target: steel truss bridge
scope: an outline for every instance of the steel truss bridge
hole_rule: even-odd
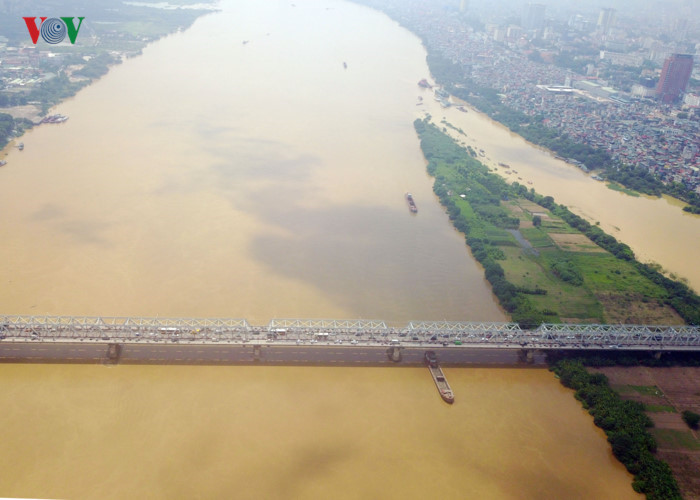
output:
[[[0,342],[92,342],[116,344],[127,343],[156,343],[207,344],[212,343],[294,345],[298,344],[321,345],[333,344],[371,346],[475,348],[473,347],[498,347],[516,349],[620,349],[657,351],[700,351],[700,328],[693,326],[580,324],[543,324],[532,330],[522,329],[515,323],[461,322],[439,321],[431,322],[413,321],[400,328],[387,326],[383,320],[273,319],[267,326],[255,326],[242,319],[170,318],[47,316],[0,315]]]

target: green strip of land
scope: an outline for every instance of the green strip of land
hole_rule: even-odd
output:
[[[636,261],[631,249],[555,202],[551,196],[543,196],[519,183],[509,184],[478,161],[475,151],[463,148],[427,119],[416,121],[414,125],[421,139],[421,147],[428,162],[428,172],[435,177],[434,189],[455,227],[464,234],[474,256],[483,265],[485,274],[501,304],[521,326],[530,328],[545,322],[667,324],[700,323],[700,298],[685,285],[668,279],[649,266]]]

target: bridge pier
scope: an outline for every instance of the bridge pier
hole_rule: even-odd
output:
[[[122,346],[116,343],[109,343],[106,354],[105,363],[110,364],[118,364],[121,356]]]
[[[254,345],[253,348],[253,361],[256,362],[260,362],[261,354],[261,345]]]
[[[662,355],[662,353],[661,351],[657,351],[653,353],[653,356],[655,360],[660,360]]]
[[[398,363],[402,361],[402,356],[401,349],[402,348],[393,346],[387,349],[387,355],[389,359],[393,362]]]
[[[520,349],[518,352],[518,357],[519,361],[525,363],[529,364],[533,364],[534,360],[535,350],[531,349]]]

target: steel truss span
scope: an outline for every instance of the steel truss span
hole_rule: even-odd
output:
[[[297,331],[303,331],[308,330],[312,331],[323,330],[340,330],[369,331],[386,330],[387,327],[384,321],[376,320],[362,320],[314,319],[273,319],[268,326],[269,331],[281,330],[281,329]]]
[[[0,340],[4,342],[47,341],[85,341],[119,343],[164,342],[207,343],[216,342],[265,344],[329,343],[367,346],[438,347],[460,348],[477,347],[498,347],[516,349],[628,349],[658,351],[667,350],[700,351],[700,328],[692,326],[573,324],[543,324],[533,330],[523,330],[515,323],[461,322],[437,321],[431,322],[413,321],[403,328],[388,327],[384,321],[375,320],[299,319],[274,319],[266,326],[251,325],[244,319],[107,317],[47,316],[0,315]]]

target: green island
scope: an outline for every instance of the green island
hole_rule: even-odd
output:
[[[612,181],[632,191],[655,196],[666,194],[677,198],[688,203],[684,211],[696,214],[700,214],[700,195],[677,183],[665,184],[644,169],[613,160],[607,152],[575,141],[566,134],[545,125],[543,116],[539,115],[530,116],[524,113],[512,109],[502,103],[499,93],[494,89],[478,85],[464,75],[464,70],[458,65],[440,55],[438,51],[426,46],[428,53],[427,62],[433,77],[452,95],[468,103],[532,143],[547,148],[562,157],[575,160],[593,170],[600,171],[607,181]]]
[[[556,202],[551,196],[544,196],[518,183],[509,184],[481,163],[472,149],[465,149],[426,118],[414,122],[428,166],[428,172],[435,178],[433,190],[445,208],[454,227],[464,234],[473,255],[483,266],[485,274],[502,306],[521,327],[531,328],[543,323],[575,322],[579,323],[700,324],[700,297],[684,284],[667,278],[651,265],[638,262],[629,247]]]

